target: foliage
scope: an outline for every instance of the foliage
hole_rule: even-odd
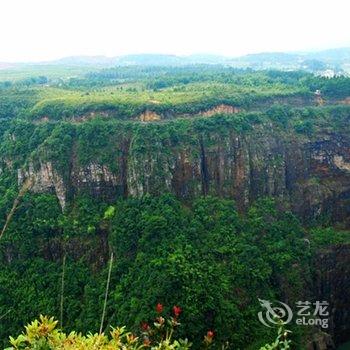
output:
[[[112,349],[135,350],[144,349],[183,350],[189,349],[191,345],[187,340],[173,340],[173,334],[174,330],[179,324],[175,318],[171,318],[167,320],[160,316],[155,320],[153,329],[149,326],[143,329],[142,333],[138,336],[130,332],[127,332],[125,327],[112,328],[109,336],[104,334],[89,334],[85,337],[79,333],[73,332],[67,334],[56,328],[58,321],[41,315],[39,320],[34,321],[25,327],[25,332],[20,335],[16,338],[10,337],[10,342],[12,346],[6,350],[35,349],[99,349],[103,350]]]
[[[287,350],[291,349],[291,340],[288,339],[288,335],[289,331],[285,330],[282,321],[280,325],[278,328],[278,334],[276,339],[273,343],[269,344],[267,344],[263,347],[259,349],[261,350]]]
[[[58,315],[63,249],[67,258],[65,276],[64,305],[64,328],[75,329],[79,332],[98,329],[99,322],[97,315],[101,315],[107,271],[108,255],[105,244],[109,245],[116,258],[112,271],[110,292],[107,305],[106,324],[125,324],[134,332],[142,322],[152,320],[155,311],[146,307],[160,302],[167,306],[177,302],[183,310],[182,322],[185,326],[177,331],[180,337],[189,339],[198,345],[209,328],[215,331],[217,341],[221,344],[228,342],[237,348],[259,339],[269,340],[272,333],[258,322],[256,315],[260,308],[258,298],[275,299],[287,288],[290,300],[297,300],[306,282],[309,253],[305,249],[304,235],[299,222],[291,214],[279,212],[271,200],[258,201],[245,217],[239,216],[232,201],[209,197],[196,199],[190,206],[182,204],[171,195],[138,199],[120,200],[112,206],[94,204],[88,197],[82,197],[62,215],[59,210],[56,198],[51,195],[27,195],[20,206],[5,238],[0,244],[2,267],[0,274],[1,286],[0,314],[6,314],[0,328],[2,336],[17,332],[22,321],[28,321],[40,312]],[[302,270],[289,268],[299,264],[303,266]],[[166,306],[164,312],[171,312]]]
[[[316,248],[326,247],[331,245],[340,244],[345,244],[350,243],[350,232],[346,230],[337,230],[331,227],[317,227],[310,229],[310,232],[309,232],[311,240]]]
[[[192,344],[186,339],[174,340],[174,334],[180,324],[178,318],[181,312],[180,308],[176,306],[173,307],[174,315],[166,319],[162,315],[162,304],[158,304],[157,307],[158,316],[154,321],[152,326],[145,322],[141,324],[138,334],[127,331],[125,327],[112,328],[109,335],[95,333],[95,334],[90,333],[86,336],[73,331],[68,334],[57,328],[58,321],[48,317],[41,315],[39,319],[32,322],[25,327],[25,331],[16,338],[10,337],[10,342],[11,346],[5,350],[38,349],[65,349],[69,350],[78,349],[96,349],[105,350],[110,349],[137,350],[142,349],[161,350],[186,350],[191,348]],[[285,331],[282,324],[278,329],[277,339],[272,343],[260,348],[260,350],[289,350],[291,341],[287,337],[289,331]],[[203,349],[216,348],[226,349],[230,344],[223,344],[221,346],[215,342],[215,333],[209,329],[199,347]]]

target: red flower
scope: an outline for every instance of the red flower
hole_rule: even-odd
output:
[[[163,312],[163,305],[160,303],[159,302],[156,306],[156,312],[159,313],[159,314]]]
[[[173,312],[175,316],[176,317],[177,317],[181,314],[182,310],[181,307],[175,305],[173,308]]]
[[[141,329],[146,332],[150,329],[150,327],[148,323],[144,322],[142,322],[141,325]]]
[[[210,329],[207,333],[207,337],[210,339],[212,339],[214,336],[214,332],[211,330]]]

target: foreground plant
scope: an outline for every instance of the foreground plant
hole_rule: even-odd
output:
[[[136,350],[148,348],[154,350],[188,350],[191,346],[187,339],[179,339],[177,340],[173,339],[174,330],[179,325],[178,318],[181,312],[181,308],[174,306],[174,316],[166,319],[160,315],[163,310],[163,306],[158,303],[157,308],[159,315],[156,319],[152,327],[147,323],[141,324],[141,333],[137,335],[127,331],[125,327],[112,328],[109,335],[102,334],[89,334],[85,336],[80,333],[72,332],[68,334],[57,328],[57,322],[52,316],[51,318],[41,315],[39,319],[34,321],[25,327],[25,331],[16,338],[10,337],[10,341],[11,347],[5,350],[38,349],[50,349],[81,350],[85,349],[104,350],[116,350],[120,349],[127,350]]]
[[[36,320],[26,326],[25,331],[16,338],[10,337],[10,341],[11,347],[4,350],[115,350],[139,350],[143,349],[156,350],[187,350],[191,348],[192,344],[186,339],[173,339],[174,332],[180,324],[178,318],[182,311],[180,307],[176,306],[173,307],[173,316],[166,318],[162,317],[163,308],[163,304],[159,304],[155,307],[158,314],[152,326],[146,322],[142,322],[140,334],[136,335],[127,331],[125,327],[112,328],[108,336],[103,333],[89,334],[85,336],[80,333],[72,332],[68,334],[57,328],[58,321],[51,317],[40,315],[39,320]],[[271,344],[267,344],[259,350],[289,350],[291,341],[287,339],[289,331],[285,331],[282,324],[281,324],[278,330],[278,334],[276,340]],[[214,331],[209,330],[205,336],[203,342],[199,347],[205,349],[213,348],[222,349],[230,349],[229,343],[222,345],[214,343],[215,334]]]
[[[291,349],[291,341],[288,337],[291,331],[285,330],[284,325],[282,320],[279,320],[279,324],[277,337],[274,342],[270,344],[267,344],[263,347],[259,349],[262,350],[287,350]]]

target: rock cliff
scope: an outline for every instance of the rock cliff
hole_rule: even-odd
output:
[[[201,195],[215,195],[236,200],[239,207],[243,210],[254,200],[263,196],[272,196],[280,199],[302,218],[310,220],[323,216],[339,221],[347,221],[350,213],[350,138],[347,133],[335,132],[327,130],[310,136],[301,135],[294,132],[287,133],[276,128],[272,123],[265,125],[256,125],[247,132],[239,131],[232,128],[201,130],[191,130],[183,135],[174,128],[162,134],[163,123],[142,125],[136,130],[122,134],[109,130],[106,152],[108,161],[101,155],[95,157],[90,153],[89,161],[81,162],[76,152],[76,143],[82,142],[77,135],[73,138],[72,147],[68,150],[69,158],[58,170],[56,158],[39,157],[39,165],[30,164],[18,169],[18,184],[22,183],[26,177],[31,176],[34,180],[33,192],[52,191],[56,193],[62,206],[76,194],[84,192],[112,201],[119,196],[141,196],[147,193],[155,195],[165,192],[172,192],[181,199],[186,200]],[[103,151],[94,149],[99,154]]]

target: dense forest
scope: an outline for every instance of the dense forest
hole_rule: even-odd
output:
[[[107,334],[112,326],[126,326],[135,334],[141,334],[142,326],[158,317],[154,306],[161,303],[164,314],[172,315],[174,305],[181,308],[180,326],[175,329],[176,338],[189,339],[195,349],[203,347],[256,350],[274,341],[277,330],[260,324],[257,314],[262,309],[258,299],[282,301],[292,305],[301,300],[328,300],[332,309],[332,327],[327,330],[289,324],[291,349],[307,349],[323,342],[327,332],[336,345],[348,341],[350,318],[340,309],[349,307],[349,298],[341,298],[348,290],[348,252],[350,240],[350,79],[345,77],[325,78],[303,72],[253,71],[214,65],[193,65],[180,67],[117,67],[84,72],[74,77],[44,76],[28,76],[0,82],[0,323],[0,339],[5,347],[9,345],[8,337],[17,335],[26,324],[43,314],[55,317],[64,332],[99,332],[105,299],[106,305],[103,329]],[[338,259],[345,270],[335,270],[332,259]],[[329,288],[329,275],[337,279],[334,289]]]

